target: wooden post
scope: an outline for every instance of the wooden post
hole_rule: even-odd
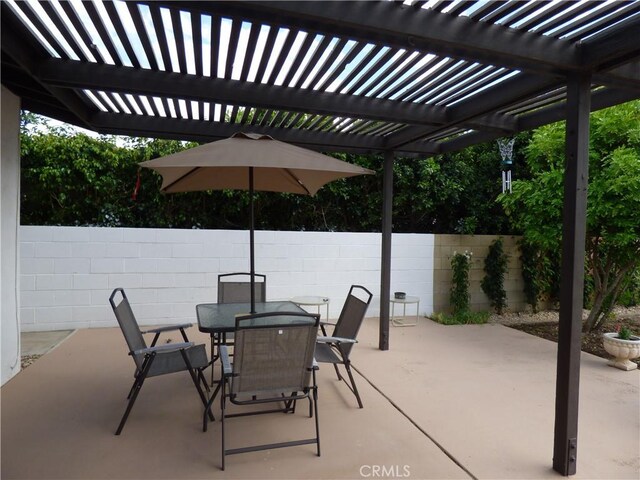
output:
[[[390,295],[391,248],[392,230],[393,179],[393,171],[394,155],[393,151],[386,151],[384,155],[383,194],[382,233],[381,272],[380,317],[379,334],[379,350],[389,350],[389,317]]]
[[[590,75],[577,74],[568,78],[567,85],[566,155],[565,164],[562,256],[556,389],[553,469],[564,475],[576,474],[579,386],[585,252],[588,166],[590,95]]]

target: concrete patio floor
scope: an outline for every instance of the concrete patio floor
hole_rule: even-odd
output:
[[[79,478],[271,478],[284,479],[315,478],[514,479],[561,478],[551,469],[553,438],[556,344],[498,325],[446,327],[421,318],[417,327],[391,327],[391,351],[377,351],[377,319],[367,319],[352,357],[359,374],[357,378],[365,409],[358,409],[351,393],[335,378],[331,366],[322,366],[319,373],[321,457],[316,457],[313,445],[230,456],[225,473],[220,470],[220,424],[215,421],[205,434],[200,428],[202,406],[186,373],[147,380],[121,437],[112,435],[126,404],[125,398],[131,383],[133,366],[119,329],[79,330],[1,388],[2,478],[56,479]],[[604,479],[640,478],[640,370],[625,372],[608,367],[605,360],[583,353],[582,359],[577,478]],[[303,414],[304,407],[296,415],[277,414],[228,420],[229,446],[235,446],[310,436],[314,423]],[[190,339],[206,343],[208,339],[193,328]]]

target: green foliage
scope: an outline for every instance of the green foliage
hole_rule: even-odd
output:
[[[485,276],[481,282],[481,287],[483,291],[489,299],[491,306],[495,309],[497,314],[501,315],[506,305],[506,292],[504,288],[504,279],[507,269],[508,258],[504,251],[502,238],[494,240],[490,246],[484,265]]]
[[[531,305],[533,313],[537,313],[537,307],[539,298],[541,291],[539,283],[539,250],[535,245],[528,242],[523,238],[518,243],[520,250],[521,272],[523,279],[523,289],[527,303]]]
[[[628,327],[624,326],[619,326],[618,329],[617,334],[618,332],[617,338],[624,340],[630,340],[633,336],[632,332]]]
[[[450,302],[454,316],[459,315],[466,314],[469,310],[470,295],[469,294],[469,281],[470,259],[472,253],[466,251],[463,253],[454,253],[451,259],[452,278],[452,282],[450,294]]]
[[[618,304],[626,307],[630,307],[640,305],[640,269],[636,269],[634,273],[630,277],[629,281],[625,288],[622,290],[618,299]]]
[[[138,162],[179,151],[194,145],[178,141],[139,139],[131,139],[123,145],[107,135],[97,138],[79,134],[67,128],[52,128],[45,118],[23,111],[22,120],[22,177],[23,207],[21,220],[23,224],[84,225],[107,225],[133,227],[209,228],[247,229],[248,192],[239,191],[217,191],[164,195],[159,193],[160,177],[148,169],[140,170],[140,189],[134,201],[132,195],[139,171]],[[394,200],[393,211],[395,232],[470,233],[510,233],[510,225],[500,205],[494,202],[499,191],[500,156],[494,142],[453,154],[426,159],[396,159],[394,163]],[[343,231],[379,231],[382,200],[382,181],[383,159],[378,155],[332,154],[338,158],[374,170],[377,174],[330,182],[313,197],[265,192],[256,194],[256,228],[278,230]],[[247,112],[240,108],[235,118],[261,118],[266,112],[253,109]],[[316,117],[301,115],[296,120],[300,125]],[[517,137],[516,146],[526,143],[527,133]]]
[[[445,325],[477,324],[486,324],[490,316],[489,312],[475,312],[467,311],[454,314],[438,313],[434,314],[431,318],[438,323]]]
[[[586,265],[589,276],[593,276],[593,292],[590,299],[592,306],[591,313],[584,326],[586,332],[598,327],[615,304],[629,277],[640,263],[640,160],[640,100],[592,113],[589,159],[589,183],[587,213]],[[499,199],[518,230],[524,234],[526,241],[538,248],[547,266],[542,265],[539,285],[542,291],[552,295],[558,281],[543,272],[551,265],[559,266],[559,253],[561,249],[564,163],[564,123],[558,123],[535,130],[527,150],[527,161],[533,178],[513,180],[513,194],[501,195]]]

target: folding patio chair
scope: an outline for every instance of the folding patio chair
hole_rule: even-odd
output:
[[[231,365],[226,344],[220,348],[223,376],[221,387],[221,400],[222,470],[224,470],[226,455],[316,443],[317,456],[320,456],[320,446],[316,383],[314,353],[320,315],[303,312],[271,312],[243,316],[236,319],[234,358]],[[278,412],[295,413],[296,400],[309,399],[309,417],[315,416],[315,437],[306,439],[228,449],[225,442],[225,420],[232,417]],[[227,401],[240,406],[273,403],[283,403],[279,408],[227,414]]]
[[[368,289],[359,285],[353,285],[350,289],[346,300],[331,336],[318,336],[315,357],[318,363],[333,363],[338,379],[343,380],[356,397],[359,408],[364,408],[351,371],[349,356],[354,344],[357,342],[356,338],[361,325],[373,295]],[[343,378],[338,368],[339,363],[343,365],[349,377],[350,384]],[[327,335],[323,324],[322,329],[324,335]]]
[[[251,273],[239,272],[218,275],[218,287],[217,303],[251,303]],[[219,345],[224,344],[229,345],[233,345],[233,333],[222,333],[215,336],[211,336],[211,344],[212,366],[219,356],[215,353],[215,344]],[[254,274],[255,284],[254,288],[255,296],[255,302],[266,302],[266,275],[262,274]],[[211,376],[211,383],[213,386],[214,380],[214,373],[212,367]]]
[[[239,273],[218,274],[218,295],[217,299],[218,303],[249,303],[251,295],[250,273],[239,272]],[[262,274],[254,274],[255,284],[255,302],[262,302],[266,301],[266,276]]]
[[[200,385],[200,380],[209,390],[201,370],[207,367],[208,363],[205,344],[196,345],[188,340],[185,331],[191,324],[167,326],[141,331],[136,320],[126,295],[122,288],[115,288],[110,297],[109,301],[122,331],[136,366],[134,382],[127,397],[129,401],[124,414],[116,431],[116,435],[120,434],[146,378],[187,370],[193,381],[203,404],[207,407],[207,399]],[[180,330],[184,342],[156,345],[161,332]],[[155,333],[151,346],[147,346],[143,336],[146,333]],[[116,305],[116,297],[119,292],[122,299]],[[208,409],[205,413],[213,420],[212,412]]]

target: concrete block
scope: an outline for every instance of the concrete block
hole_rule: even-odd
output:
[[[31,325],[35,323],[35,312],[34,308],[21,307],[20,310],[20,327],[23,332],[26,325]]]
[[[179,288],[184,287],[206,287],[210,286],[212,289],[217,283],[217,282],[208,284],[205,280],[205,273],[178,273],[174,275],[175,282],[175,286]]]
[[[178,245],[172,245],[172,256],[180,258],[198,258],[202,256],[203,245],[194,243],[188,243],[190,244]]]
[[[188,259],[182,258],[163,258],[154,260],[157,268],[155,270],[159,273],[172,273],[185,272],[188,268]]]
[[[92,304],[92,299],[90,291],[78,290],[60,290],[54,292],[54,304],[57,306],[83,306]]]
[[[91,290],[89,291],[91,299],[91,305],[102,306],[106,304],[110,309],[109,298],[112,293],[113,289],[103,289],[101,290]],[[130,301],[131,301],[129,294],[129,290],[125,289],[126,292],[129,297]]]
[[[158,298],[163,295],[164,290],[160,290],[149,288],[142,288],[140,289],[127,289],[126,292],[131,304],[131,305],[144,304],[151,304],[158,303]]]
[[[71,256],[75,258],[101,258],[106,256],[107,246],[105,243],[91,242],[86,242],[82,243],[75,243],[71,244]]]
[[[157,264],[158,260],[150,258],[128,258],[124,260],[124,272],[129,273],[154,273],[158,271],[158,267]]]
[[[111,258],[138,258],[140,255],[140,249],[139,245],[135,243],[130,243],[119,242],[115,243],[108,243],[105,256]]]
[[[248,257],[244,258],[220,258],[218,266],[219,271],[226,272],[241,272],[249,270],[249,258]],[[192,259],[190,262],[190,271],[215,271],[214,269],[208,270],[203,266],[192,268]],[[216,264],[214,259],[210,262],[212,266]],[[259,271],[259,267],[256,263],[256,271]]]
[[[143,288],[167,288],[175,286],[175,277],[173,274],[163,273],[144,273],[143,276]]]
[[[169,244],[155,243],[143,243],[139,245],[140,247],[140,258],[171,258],[173,245]]]
[[[122,228],[123,237],[122,238],[124,242],[128,242],[140,244],[141,243],[152,243],[156,242],[158,234],[158,230],[151,228]]]
[[[72,322],[88,322],[92,324],[95,322],[103,322],[115,320],[115,318],[112,310],[107,301],[104,305],[78,306],[72,307]]]
[[[130,273],[128,274],[108,274],[108,287],[112,289],[120,287],[123,288],[142,288],[142,274],[138,273]]]
[[[157,232],[157,242],[162,243],[172,243],[179,244],[190,243],[191,237],[191,230],[173,229],[159,229]]]
[[[123,242],[123,229],[118,228],[98,227],[90,229],[90,236],[89,241],[96,242],[103,242],[107,243],[118,242]]]
[[[54,273],[59,274],[69,273],[73,274],[78,273],[91,273],[92,262],[90,259],[80,258],[59,258],[54,260]]]
[[[96,228],[88,227],[62,227],[51,227],[53,232],[52,239],[55,242],[85,242],[90,240],[92,232]]]
[[[51,241],[53,238],[53,227],[43,226],[20,226],[20,242],[42,242]]]
[[[73,283],[73,274],[56,274],[54,275],[46,274],[36,276],[36,290],[68,290],[72,289]]]
[[[23,258],[31,258],[35,257],[35,245],[37,245],[33,242],[21,242],[20,245],[20,257]]]
[[[73,274],[73,283],[72,288],[78,290],[108,289],[108,274]]]
[[[49,306],[54,304],[55,295],[53,291],[21,291],[20,294],[20,307],[44,307]]]
[[[118,258],[108,258],[100,259],[102,258],[94,259],[96,258],[90,260],[90,273],[124,273],[125,270],[124,267],[125,260]]]
[[[35,290],[36,279],[36,275],[26,275],[22,274],[21,276],[20,274],[20,290],[23,291],[30,291]]]
[[[21,273],[26,274],[50,274],[54,273],[54,259],[34,258],[20,258],[20,269]]]
[[[188,259],[188,272],[203,273],[212,273],[227,271],[225,272],[242,271],[247,270],[249,262],[247,258],[241,267],[239,262],[235,265],[240,266],[240,270],[234,269],[227,269],[223,270],[220,259],[214,258],[207,259],[206,257],[201,259]]]
[[[34,320],[36,324],[68,323],[72,321],[73,313],[73,307],[68,306],[58,307],[47,306],[45,307],[38,307],[34,309]]]

